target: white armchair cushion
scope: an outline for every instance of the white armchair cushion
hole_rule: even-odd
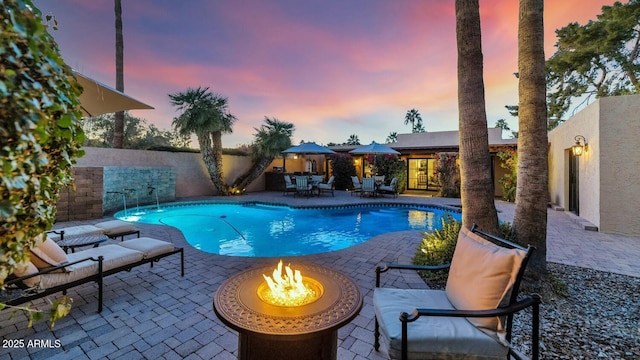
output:
[[[22,262],[17,263],[14,269],[13,275],[17,277],[25,276],[37,273],[38,271],[37,267],[30,261]],[[36,276],[22,281],[23,284],[29,287],[33,287],[40,284],[40,276]]]
[[[424,316],[408,324],[408,359],[506,359],[508,348],[472,324],[465,318],[443,317],[434,317]],[[401,322],[399,318],[401,312],[411,313],[417,307],[436,309],[454,309],[443,290],[376,288],[373,295],[375,314],[380,326],[381,343],[385,345],[391,359],[399,359],[401,355]]]
[[[509,249],[493,244],[462,226],[459,236],[449,272],[446,288],[446,295],[453,306],[458,309],[471,310],[485,310],[497,308],[503,299],[509,292],[514,283],[519,268],[527,252],[517,249]],[[468,318],[468,320],[477,326],[495,330],[501,330],[499,318]]]

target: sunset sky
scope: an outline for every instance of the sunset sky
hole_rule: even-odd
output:
[[[189,87],[207,87],[229,99],[230,111],[238,118],[233,133],[223,137],[224,148],[251,143],[256,128],[263,124],[265,115],[295,124],[294,143],[305,141],[344,143],[352,133],[358,135],[361,143],[384,142],[390,132],[406,133],[412,130],[403,122],[407,109],[418,108],[427,131],[458,130],[455,16],[453,0],[276,0],[209,1],[205,0],[123,0],[124,66],[124,92],[153,106],[155,110],[131,111],[133,115],[168,130],[177,112],[170,104],[167,94],[184,91]],[[113,0],[34,0],[42,13],[56,16],[59,30],[52,32],[67,64],[82,73],[115,88],[115,21]],[[518,121],[509,115],[504,105],[517,105],[517,45],[518,1],[480,0],[484,62],[484,75],[488,125],[493,126],[498,119],[506,119],[515,129]],[[615,1],[595,0],[547,0],[545,4],[545,54],[548,59],[555,51],[555,30],[572,22],[585,23],[600,14],[602,5],[611,5]]]

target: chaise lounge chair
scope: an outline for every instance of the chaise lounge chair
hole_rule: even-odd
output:
[[[143,237],[114,244],[107,245],[67,254],[52,240],[45,234],[36,239],[36,246],[30,250],[31,254],[29,262],[18,264],[14,272],[5,282],[8,300],[2,299],[6,304],[15,306],[36,299],[60,292],[65,292],[70,288],[90,282],[96,282],[98,286],[98,312],[102,312],[103,302],[103,281],[104,277],[123,271],[129,271],[133,268],[144,264],[157,262],[162,258],[175,254],[180,254],[181,260],[181,276],[184,276],[184,254],[182,248],[177,248],[171,243],[147,237]]]
[[[140,231],[131,223],[119,220],[111,220],[98,223],[94,225],[82,225],[58,229],[56,229],[49,231],[48,237],[54,241],[64,240],[65,237],[73,237],[93,235],[104,235],[112,239],[115,239],[119,237],[124,241],[124,236],[136,234],[140,238]]]

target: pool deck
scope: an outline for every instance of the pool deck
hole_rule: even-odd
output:
[[[221,323],[214,314],[212,306],[213,297],[218,286],[232,275],[249,268],[275,264],[278,258],[253,258],[231,257],[205,253],[189,246],[180,232],[173,227],[138,224],[141,235],[166,240],[185,248],[185,277],[180,277],[178,256],[163,259],[151,268],[143,266],[108,277],[104,282],[104,310],[99,315],[96,304],[97,288],[93,283],[71,289],[68,293],[75,301],[70,315],[58,321],[51,332],[44,321],[37,322],[32,329],[27,329],[27,318],[20,313],[11,318],[11,311],[0,311],[0,338],[5,339],[44,340],[60,340],[59,348],[23,347],[12,349],[0,348],[0,359],[236,359],[238,334]],[[405,231],[380,235],[351,248],[317,255],[283,258],[284,262],[304,261],[324,265],[347,274],[357,282],[364,297],[364,305],[359,315],[350,323],[340,329],[338,335],[338,359],[387,359],[386,355],[373,350],[373,310],[371,299],[374,286],[374,269],[377,264],[390,261],[409,262],[421,240],[421,231]],[[640,277],[640,238],[607,234],[584,230],[570,214],[549,209],[548,214],[547,247],[547,261]],[[228,198],[214,197],[187,200],[214,199],[276,203],[304,206],[386,202],[445,205],[460,205],[459,199],[405,196],[370,199],[336,190],[335,197],[294,198],[291,194],[284,196],[278,192],[263,192]],[[384,274],[383,285],[405,288],[427,287],[415,272],[398,271]],[[515,208],[514,204],[496,201],[500,219],[512,222]],[[58,223],[55,228],[98,222],[104,219],[93,221]],[[46,309],[44,300],[34,301],[34,307]]]

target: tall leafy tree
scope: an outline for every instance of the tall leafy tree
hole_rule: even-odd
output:
[[[265,117],[265,123],[259,128],[255,129],[254,141],[250,148],[251,155],[253,163],[248,172],[242,175],[235,180],[232,186],[231,193],[243,192],[246,187],[261,175],[264,171],[282,151],[292,146],[291,138],[295,128],[293,124],[281,121],[275,118],[271,118]]]
[[[406,125],[411,124],[412,132],[412,133],[423,132],[425,131],[422,121],[421,115],[417,109],[412,109],[407,111],[405,118],[404,124]]]
[[[397,142],[397,132],[390,132],[386,139],[386,143],[390,143]]]
[[[114,8],[115,12],[116,60],[116,89],[124,93],[123,46],[122,9],[121,0],[115,0]],[[122,111],[115,114],[113,145],[114,148],[123,148],[124,136],[124,112]]]
[[[547,100],[549,104],[549,117],[555,126],[561,122],[563,116],[571,107],[576,99],[587,101],[594,97],[610,96],[640,93],[640,0],[630,0],[625,4],[617,2],[610,6],[604,6],[596,21],[591,20],[586,24],[571,23],[555,32],[558,39],[556,53],[546,62],[547,74]]]
[[[546,238],[548,191],[547,116],[546,99],[543,12],[543,0],[519,0],[518,56],[519,86],[519,100],[518,167],[515,216],[514,225],[516,236],[519,242],[536,246],[537,250],[533,254],[528,267],[528,280],[535,289],[540,289],[541,280],[546,274]]]
[[[469,228],[475,223],[487,232],[498,233],[498,219],[494,199],[494,187],[491,175],[491,161],[489,151],[483,77],[483,58],[481,46],[481,34],[479,4],[479,0],[455,0],[456,16],[456,29],[458,56],[458,91],[461,186],[462,217],[463,225]]]
[[[230,190],[223,177],[222,160],[222,134],[232,132],[232,126],[237,118],[228,111],[228,99],[219,95],[211,93],[208,88],[197,87],[199,88],[188,88],[186,91],[168,95],[172,105],[177,107],[181,114],[173,120],[173,125],[181,135],[195,134],[198,140],[204,163],[215,187],[223,194],[228,195]]]
[[[361,144],[359,138],[356,134],[351,134],[349,138],[346,143],[346,145],[359,145]]]

